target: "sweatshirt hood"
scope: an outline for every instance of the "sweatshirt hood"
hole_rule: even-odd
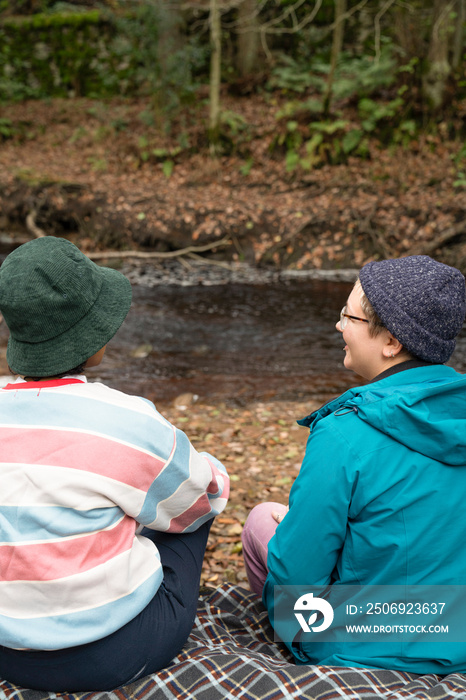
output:
[[[427,457],[452,466],[464,466],[466,462],[466,376],[458,373],[453,368],[442,365],[431,366],[406,370],[376,382],[349,390],[336,399],[328,403],[298,423],[310,427],[311,431],[317,422],[331,414],[339,415],[352,411],[362,420],[404,446]]]

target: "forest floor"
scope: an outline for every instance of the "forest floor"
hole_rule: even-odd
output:
[[[223,108],[229,111],[231,144],[230,155],[212,155],[206,141],[207,106],[203,102],[163,123],[155,119],[148,101],[115,99],[107,102],[85,99],[30,102],[0,106],[0,246],[41,234],[67,236],[89,254],[109,249],[179,255],[179,249],[188,247],[185,258],[202,251],[209,261],[224,264],[240,260],[261,268],[308,270],[358,268],[370,259],[418,253],[427,254],[466,270],[466,191],[457,157],[462,144],[442,138],[442,129],[416,142],[383,150],[372,144],[369,159],[350,158],[344,165],[323,164],[317,170],[286,172],[284,147],[276,144],[286,132],[286,121],[276,116],[289,97],[265,94],[240,98],[223,95]],[[305,450],[306,433],[295,421],[318,406],[293,402],[254,403],[245,407],[199,404],[181,399],[160,408],[168,418],[185,430],[198,448],[208,450],[226,464],[233,481],[228,509],[213,524],[202,581],[213,586],[225,579],[240,583],[246,581],[240,545],[242,525],[251,507],[266,499],[285,503]]]
[[[217,586],[224,580],[248,587],[241,550],[241,534],[244,522],[251,509],[260,502],[271,501],[287,504],[290,487],[298,473],[304,453],[308,431],[297,425],[296,420],[304,417],[319,405],[315,402],[308,401],[304,403],[281,401],[263,403],[255,401],[241,408],[228,405],[191,404],[185,407],[182,397],[171,405],[158,405],[159,410],[172,422],[188,432],[190,438],[197,449],[212,452],[226,467],[231,479],[230,498],[226,510],[216,518],[212,527],[202,574],[203,584]]]

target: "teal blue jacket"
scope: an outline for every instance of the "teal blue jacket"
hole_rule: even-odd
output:
[[[264,588],[263,599],[276,632],[281,635],[274,613],[274,586],[299,585],[400,585],[466,585],[466,377],[445,365],[428,365],[405,370],[366,385],[349,390],[301,421],[310,431],[302,467],[290,493],[289,510],[269,544],[268,566],[269,574]],[[383,668],[420,673],[466,671],[466,627],[463,643],[427,643],[409,644],[386,642],[319,643],[317,634],[312,642],[286,642],[298,663]]]

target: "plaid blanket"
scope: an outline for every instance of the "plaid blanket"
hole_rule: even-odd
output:
[[[232,698],[247,700],[279,700],[283,698],[305,700],[330,700],[341,698],[356,700],[396,699],[437,700],[466,699],[466,675],[454,674],[444,677],[431,674],[422,676],[394,671],[312,666],[297,666],[292,663],[285,647],[273,642],[273,633],[261,602],[255,595],[235,586],[224,584],[219,589],[202,591],[195,626],[184,649],[167,669],[111,692],[93,692],[70,694],[58,694],[22,689],[0,680],[0,700],[48,700],[59,697],[68,700],[222,700]]]

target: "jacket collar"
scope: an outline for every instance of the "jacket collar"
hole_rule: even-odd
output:
[[[399,364],[381,373],[371,381],[363,385],[351,388],[342,394],[326,403],[318,409],[304,418],[297,421],[298,424],[305,427],[310,427],[317,421],[345,406],[357,396],[363,396],[366,392],[370,391],[375,383],[386,379],[401,372],[417,368],[434,367],[446,367],[443,365],[436,365],[417,359],[413,359]]]

